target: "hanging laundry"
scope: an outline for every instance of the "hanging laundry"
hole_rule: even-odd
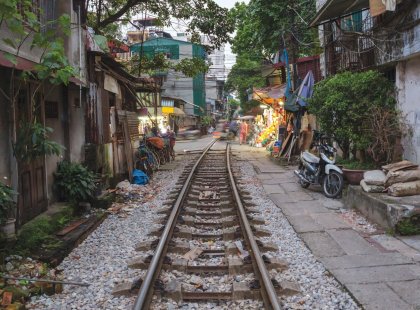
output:
[[[384,4],[387,11],[395,11],[396,7],[396,0],[382,0],[383,5]]]

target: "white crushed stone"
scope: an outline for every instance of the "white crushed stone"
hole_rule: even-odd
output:
[[[156,209],[162,206],[171,188],[173,188],[185,166],[191,160],[191,156],[183,156],[182,160],[178,162],[177,168],[172,171],[161,171],[155,174],[151,182],[158,187],[158,192],[154,193],[154,197],[139,205],[135,201],[130,202],[137,207],[132,209],[127,217],[121,218],[116,215],[111,215],[83,242],[69,254],[57,268],[62,269],[65,280],[90,283],[90,287],[70,286],[65,284],[63,293],[50,296],[41,296],[33,297],[31,302],[27,304],[27,309],[58,309],[62,310],[73,309],[107,309],[111,310],[118,309],[131,309],[134,303],[135,297],[115,297],[110,294],[117,283],[129,282],[145,274],[145,270],[128,269],[128,261],[139,256],[138,252],[134,251],[134,247],[138,242],[150,239],[147,235],[150,230],[160,226],[153,223],[162,215],[156,214]]]

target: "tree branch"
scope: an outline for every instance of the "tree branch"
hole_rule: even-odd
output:
[[[146,0],[128,0],[124,6],[118,11],[114,14],[105,18],[104,20],[97,22],[97,24],[95,27],[95,31],[99,31],[100,29],[105,27],[117,21],[118,20],[125,14],[134,6],[141,3],[145,3],[148,1]]]

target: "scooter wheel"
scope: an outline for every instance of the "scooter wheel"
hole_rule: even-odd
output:
[[[324,176],[322,187],[323,189],[324,195],[329,198],[335,198],[341,194],[344,184],[343,176],[339,173],[335,171],[330,171],[330,173]]]

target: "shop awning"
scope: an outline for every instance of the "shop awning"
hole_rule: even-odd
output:
[[[325,4],[320,8],[310,24],[311,27],[313,27],[326,22],[333,19],[351,14],[351,13],[360,11],[369,8],[369,0],[327,0]]]
[[[284,98],[285,84],[281,84],[283,85],[275,85],[263,88],[254,88],[253,93],[254,91],[254,99],[258,100],[261,99],[265,99],[269,98],[276,99]]]
[[[179,116],[184,116],[186,115],[184,111],[177,107],[174,107],[174,113],[173,111],[172,115]]]
[[[286,86],[287,85],[284,84],[280,85],[275,85],[263,88],[254,88],[253,91],[253,99],[260,101],[266,104],[274,104],[274,103],[279,101],[279,100],[283,99],[285,91]]]

